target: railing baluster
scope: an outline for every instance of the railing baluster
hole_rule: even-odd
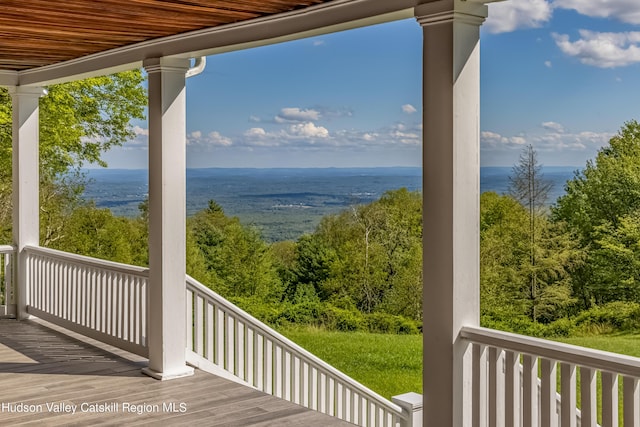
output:
[[[124,340],[126,339],[125,324],[125,309],[127,301],[126,298],[126,283],[124,275],[120,272],[118,275],[119,278],[118,283],[119,297],[120,295],[119,302],[117,305],[117,310],[119,313],[118,317],[119,321],[118,332],[118,337]]]
[[[214,336],[215,331],[214,326],[214,308],[212,304],[207,301],[203,299],[203,300],[206,305],[206,320],[204,330],[204,338],[206,341],[205,357],[212,362],[214,361]],[[191,293],[194,295],[196,293]]]
[[[254,359],[253,363],[254,367],[254,381],[253,385],[260,390],[264,389],[263,388],[263,374],[262,365],[260,362],[263,358],[263,351],[262,338],[260,334],[256,331],[254,334]]]
[[[521,390],[519,354],[511,351],[506,351],[505,358],[505,427],[520,427],[520,413],[521,407],[520,402]]]
[[[255,376],[254,365],[253,361],[255,358],[255,342],[254,338],[255,334],[255,330],[247,325],[246,330],[246,351],[245,355],[246,377],[246,381],[250,383],[250,384],[254,384],[255,380]]]
[[[274,395],[277,397],[282,398],[283,394],[283,383],[282,379],[283,373],[283,356],[282,347],[278,345],[274,345],[274,371],[275,369],[274,377],[275,381],[274,388],[275,388]]]
[[[576,414],[577,403],[576,398],[576,366],[572,364],[562,363],[561,368],[561,423],[562,427],[576,427],[577,423]]]
[[[502,349],[494,347],[490,347],[488,353],[488,358],[489,376],[488,380],[489,386],[489,405],[488,409],[489,421],[489,426],[503,427],[505,419],[504,416],[505,412],[504,401],[504,384],[503,365],[504,361]]]
[[[96,311],[93,317],[95,318],[95,324],[92,326],[98,331],[109,334],[111,333],[110,325],[107,320],[111,317],[109,313],[111,304],[107,305],[107,301],[112,301],[110,296],[106,293],[108,287],[102,282],[102,275],[100,272],[96,271],[94,275],[95,299],[96,300],[95,307]],[[97,307],[103,307],[103,309],[98,311]]]
[[[487,409],[488,403],[487,360],[487,354],[488,350],[486,346],[474,344],[472,349],[473,355],[473,365],[472,369],[473,375],[472,388],[473,386],[472,394],[473,398],[472,407],[473,418],[472,423],[473,427],[482,427],[487,425],[488,419]]]
[[[239,319],[235,319],[236,330],[235,331],[235,363],[236,375],[241,379],[245,380],[244,359],[244,335],[245,337],[244,325]]]
[[[525,354],[523,357],[523,423],[524,427],[538,427],[538,388],[537,384],[538,376],[538,364],[537,357]]]
[[[318,411],[318,372],[316,368],[310,365],[310,408]]]
[[[225,313],[226,323],[227,327],[225,344],[226,356],[226,369],[230,372],[236,374],[235,354],[236,352],[235,344],[236,340],[236,327],[235,329],[236,320],[234,317],[229,315],[229,313]]]
[[[292,397],[292,389],[291,385],[292,371],[292,367],[291,354],[288,350],[284,349],[283,350],[283,398],[288,401],[291,401]]]
[[[601,372],[602,386],[602,427],[618,427],[618,378],[617,374],[604,371]]]
[[[225,318],[224,313],[217,305],[215,308],[215,316],[216,322],[215,326],[216,332],[215,339],[216,345],[216,359],[215,363],[224,368],[226,367],[224,356],[225,352],[224,350],[225,334]]]
[[[623,406],[624,410],[623,421],[625,427],[640,427],[640,381],[635,377],[623,376]]]
[[[541,361],[541,427],[557,427],[557,402],[556,398],[557,380],[557,365],[555,361],[544,358]]]
[[[580,367],[580,379],[581,401],[581,424],[584,426],[592,426],[597,424],[597,405],[596,398],[597,400],[596,387],[596,370],[585,367]]]
[[[202,353],[204,344],[203,327],[202,321],[203,319],[203,308],[204,300],[199,296],[191,294],[191,298],[188,298],[189,305],[187,312],[187,322],[189,334],[189,346],[191,349],[195,345],[194,351],[201,355]],[[195,304],[195,312],[194,309],[193,304]]]

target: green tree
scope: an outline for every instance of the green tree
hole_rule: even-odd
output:
[[[539,217],[533,249],[537,263],[531,264],[531,246],[528,210],[510,196],[501,196],[491,192],[481,194],[480,240],[481,292],[481,311],[484,316],[506,321],[512,318],[526,316],[532,321],[549,322],[567,314],[568,310],[574,302],[571,292],[570,270],[581,262],[580,252],[571,233],[559,224],[553,224],[543,216]],[[531,278],[534,274],[536,278],[536,293],[532,293]]]
[[[58,234],[81,193],[83,181],[80,172],[82,166],[91,163],[106,165],[101,156],[107,149],[121,144],[135,136],[130,122],[134,119],[143,119],[147,99],[141,71],[137,70],[46,87],[48,94],[40,99],[40,159],[41,201],[43,220],[52,224],[43,226],[43,240],[49,243],[60,238]],[[12,135],[11,100],[7,90],[0,87],[0,231],[2,239],[9,239],[11,211],[11,167]]]
[[[199,250],[208,274],[208,285],[221,294],[228,297],[256,297],[266,300],[279,298],[282,292],[281,282],[269,249],[256,230],[242,225],[237,217],[230,218],[225,215],[221,206],[214,201],[210,201],[208,208],[197,213],[187,221],[188,232]]]
[[[354,306],[365,313],[380,311],[406,316],[419,320],[422,315],[422,199],[420,193],[401,189],[385,193],[379,200],[367,205],[355,206],[338,214],[324,217],[313,235],[298,240],[296,286],[312,284],[321,299],[345,306]]]
[[[136,243],[140,241],[141,228],[137,227],[135,221],[127,218],[114,216],[109,209],[99,209],[90,203],[83,206],[78,206],[73,210],[60,233],[60,238],[50,242],[50,247],[70,252],[123,263],[130,264],[136,264],[140,257],[138,252],[139,248]]]
[[[610,140],[609,145],[600,149],[595,160],[589,160],[582,171],[577,171],[573,179],[567,182],[565,189],[565,195],[560,198],[552,210],[553,221],[566,223],[579,238],[580,246],[586,255],[586,261],[573,271],[574,294],[579,297],[583,308],[588,308],[594,301],[615,300],[626,300],[635,294],[628,285],[631,277],[628,273],[633,269],[636,249],[630,242],[629,238],[634,235],[633,225],[640,209],[640,123],[631,120]]]

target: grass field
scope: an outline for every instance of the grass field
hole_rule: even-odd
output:
[[[329,332],[317,329],[305,328],[303,329],[288,329],[280,332],[309,351],[384,397],[389,399],[393,396],[413,391],[422,394],[422,335],[405,335],[377,334],[353,332]]]
[[[612,352],[638,357],[640,357],[640,335],[621,334],[619,335],[608,335],[584,337],[560,338],[556,340],[566,343],[576,345]]]

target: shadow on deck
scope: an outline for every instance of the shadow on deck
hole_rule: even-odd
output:
[[[198,370],[190,377],[163,382],[152,379],[141,373],[141,368],[147,364],[145,359],[36,320],[24,321],[0,320],[0,423],[13,425],[44,424],[49,426],[62,425],[187,425],[194,424],[206,426],[349,426],[350,424]]]

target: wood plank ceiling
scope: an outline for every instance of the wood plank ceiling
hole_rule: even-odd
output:
[[[62,1],[48,0],[1,0],[0,5],[0,70],[23,70],[57,63],[108,50],[148,40],[241,21],[302,8],[325,2],[329,0],[66,0]]]

